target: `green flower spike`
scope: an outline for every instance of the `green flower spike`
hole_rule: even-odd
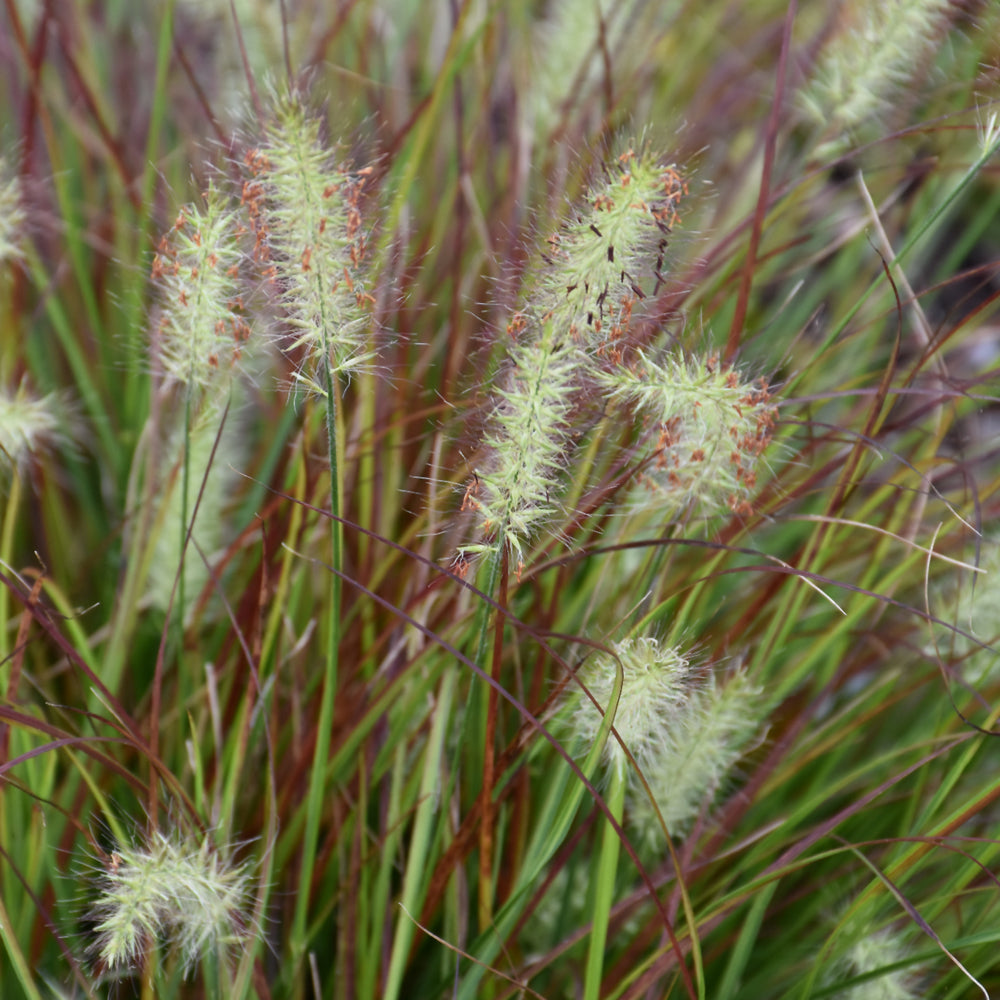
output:
[[[246,919],[250,898],[250,873],[246,865],[235,865],[205,839],[198,841],[187,837],[154,832],[144,846],[121,846],[111,854],[110,863],[102,873],[99,897],[93,911],[97,924],[93,951],[102,964],[112,970],[137,966],[147,949],[155,945],[175,947],[187,972],[211,953],[217,955],[243,941],[250,932]]]
[[[370,320],[371,298],[360,285],[359,269],[366,249],[359,205],[371,167],[350,173],[336,166],[320,138],[320,122],[308,115],[296,94],[277,98],[263,145],[247,154],[245,162],[251,176],[244,182],[243,197],[256,238],[255,256],[266,265],[265,274],[279,286],[287,320],[297,336],[289,349],[304,349],[305,363],[297,378],[317,395],[325,397],[329,389],[323,368],[326,364],[330,380],[363,366],[373,355],[364,351],[364,332]]]
[[[243,317],[239,293],[238,276],[242,255],[237,242],[234,214],[226,205],[224,196],[211,186],[205,196],[204,206],[187,206],[181,210],[174,226],[161,242],[152,267],[152,278],[159,288],[161,305],[157,337],[158,355],[164,371],[170,379],[190,388],[206,389],[220,377],[228,378],[250,334],[250,329]]]

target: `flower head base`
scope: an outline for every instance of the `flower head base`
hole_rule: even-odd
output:
[[[329,150],[321,143],[319,121],[309,116],[297,95],[291,94],[275,99],[274,116],[262,144],[249,152],[244,160],[250,175],[244,184],[243,197],[256,238],[255,256],[265,265],[265,275],[279,286],[287,320],[297,334],[292,349],[305,349],[306,367],[298,379],[321,396],[329,392],[328,377],[359,368],[372,357],[363,352],[363,332],[369,322],[372,300],[360,284],[360,267],[366,249],[360,209],[364,188],[373,168],[350,172],[334,165]]]
[[[187,972],[209,953],[219,953],[245,939],[251,931],[246,918],[250,896],[250,873],[245,865],[235,866],[211,845],[207,838],[198,842],[182,836],[154,832],[144,847],[120,846],[101,876],[100,894],[94,909],[97,939],[92,949],[101,963],[111,970],[138,965],[147,949],[156,944],[169,944],[176,948]]]
[[[649,490],[680,507],[698,503],[708,508],[724,504],[737,513],[749,513],[748,496],[756,485],[756,465],[770,441],[775,410],[765,386],[743,382],[734,369],[722,367],[714,357],[702,363],[675,358],[657,362],[639,352],[637,362],[631,367],[617,367],[600,375],[612,397],[639,412],[654,425],[656,435],[642,481]]]
[[[224,196],[210,186],[203,207],[189,206],[182,208],[173,227],[162,239],[153,263],[152,277],[160,288],[161,310],[158,326],[158,350],[163,369],[172,380],[191,388],[207,389],[219,376],[228,377],[250,334],[250,329],[243,317],[238,289],[238,275],[242,255],[237,244],[234,213],[226,207]]]

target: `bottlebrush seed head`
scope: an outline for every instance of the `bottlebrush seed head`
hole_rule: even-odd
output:
[[[556,346],[540,339],[511,349],[512,363],[505,386],[498,391],[493,424],[484,441],[490,450],[489,466],[479,472],[467,491],[463,506],[476,512],[485,535],[509,545],[517,563],[522,561],[524,544],[556,511],[557,482],[565,453],[568,422],[580,359],[578,350],[568,341]]]
[[[622,741],[609,738],[605,748],[605,760],[610,768],[626,770],[629,763],[621,744],[626,746],[643,770],[656,756],[658,747],[669,737],[669,727],[688,695],[690,664],[678,650],[663,645],[653,638],[638,638],[615,644],[613,648],[614,656],[598,655],[582,669],[580,679],[604,712],[609,711],[617,676],[617,662],[621,664],[624,680],[613,724]],[[582,692],[576,692],[577,707],[572,716],[572,728],[586,746],[594,742],[603,717],[592,700]]]
[[[714,799],[725,779],[763,725],[759,690],[752,685],[743,671],[738,671],[721,683],[710,673],[701,685],[692,685],[687,698],[665,725],[665,734],[644,763],[643,772],[670,835],[683,835],[704,805]],[[663,844],[663,828],[645,789],[633,782],[630,791],[630,822],[642,841],[655,850]]]
[[[159,290],[160,309],[156,345],[161,366],[170,379],[192,388],[206,389],[221,376],[228,379],[251,332],[241,310],[238,277],[242,254],[238,246],[235,217],[221,192],[210,186],[201,205],[189,205],[181,209],[173,227],[162,239],[153,263],[152,277]]]
[[[21,186],[17,177],[8,177],[6,171],[6,162],[0,157],[0,264],[20,258],[23,254],[20,245],[25,215],[21,202]]]
[[[866,927],[856,936],[856,940],[840,958],[834,962],[826,979],[830,986],[860,977],[872,977],[840,990],[833,995],[840,1000],[914,1000],[927,995],[920,987],[920,970],[915,963],[899,968],[891,968],[907,961],[910,957],[910,951],[898,933],[891,929]]]
[[[112,970],[138,965],[148,948],[158,945],[176,948],[187,972],[210,953],[219,954],[243,941],[250,932],[247,917],[250,900],[250,872],[246,865],[236,865],[205,838],[199,839],[154,831],[143,846],[119,845],[102,871],[98,898],[93,910],[96,938],[92,950],[101,964]]]
[[[678,207],[687,190],[686,183],[673,165],[663,166],[647,153],[638,155],[630,148],[607,168],[605,182],[590,189],[585,208],[548,241],[547,262],[532,299],[541,313],[545,311],[562,334],[592,348],[602,349],[627,337],[635,304],[647,296],[650,284],[658,275],[668,234],[678,221]]]
[[[507,381],[497,392],[493,423],[485,442],[491,454],[467,487],[462,509],[477,511],[486,543],[464,547],[464,554],[495,550],[506,544],[520,565],[525,545],[536,530],[558,512],[559,479],[572,446],[570,420],[574,406],[595,365],[594,358],[609,342],[626,337],[634,303],[645,294],[640,284],[656,272],[665,239],[686,186],[675,170],[628,150],[613,163],[603,183],[590,190],[584,210],[551,238],[539,274],[507,328],[512,340]]]
[[[823,128],[836,135],[827,151],[836,153],[843,138],[874,117],[891,109],[891,94],[906,85],[926,54],[945,33],[948,13],[953,5],[945,0],[856,0],[844,7],[841,20],[842,28],[828,43],[821,55],[814,77],[801,94],[801,104],[807,115]]]
[[[249,175],[243,186],[243,198],[256,239],[255,255],[265,267],[265,274],[279,286],[286,319],[296,335],[290,349],[305,348],[306,365],[298,378],[320,396],[328,392],[326,366],[331,378],[359,367],[372,358],[364,352],[364,331],[370,321],[372,298],[362,288],[360,269],[366,248],[361,212],[362,193],[372,172],[370,167],[351,172],[335,164],[331,151],[321,142],[319,121],[307,112],[298,94],[290,93],[274,98],[273,115],[261,144],[246,155],[245,164]]]
[[[33,395],[23,380],[14,391],[0,386],[0,468],[7,466],[17,469],[48,443],[61,437],[65,426],[65,419],[58,414],[61,408],[58,394],[52,394],[39,398]]]
[[[642,481],[653,495],[667,499],[678,507],[697,503],[709,508],[724,505],[737,512],[749,513],[749,497],[756,483],[756,466],[772,437],[775,409],[766,386],[744,382],[736,370],[721,365],[714,357],[701,362],[670,356],[659,362],[639,352],[635,364],[605,369],[598,375],[610,398],[646,419],[650,429],[648,458]]]

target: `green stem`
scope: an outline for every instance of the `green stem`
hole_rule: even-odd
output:
[[[584,1000],[596,1000],[599,996],[610,917],[621,845],[618,833],[610,823],[604,821],[601,848],[596,873],[596,885],[592,910],[593,918],[585,976]],[[620,825],[624,811],[626,780],[624,764],[616,764],[612,769],[606,799],[607,807]]]
[[[342,583],[339,575],[343,566],[339,450],[340,413],[337,403],[338,384],[330,369],[330,354],[328,350],[324,352],[323,375],[326,398],[326,425],[331,485],[331,575],[328,608],[327,645],[318,721],[307,795],[305,828],[303,834],[298,892],[291,937],[292,951],[291,972],[298,969],[304,957],[308,941],[307,917],[309,912],[310,894],[318,842],[320,817],[323,804],[326,767],[331,740],[337,682],[342,596]]]

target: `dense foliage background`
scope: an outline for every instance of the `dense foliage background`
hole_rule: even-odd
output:
[[[967,997],[1000,992],[998,850],[998,354],[1000,6],[994,2],[527,2],[3,0],[0,10],[0,961],[0,996],[189,997]]]

